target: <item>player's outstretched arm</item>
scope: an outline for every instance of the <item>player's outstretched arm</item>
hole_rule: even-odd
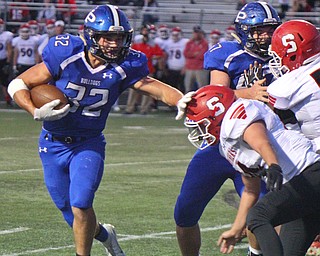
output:
[[[179,100],[182,98],[183,94],[177,89],[173,87],[154,78],[147,76],[136,83],[133,87],[134,88],[156,99],[161,101],[170,106],[176,106]]]

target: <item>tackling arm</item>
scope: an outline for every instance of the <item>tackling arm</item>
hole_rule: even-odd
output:
[[[173,87],[158,80],[148,76],[139,81],[135,84],[134,84],[133,88],[138,90],[147,95],[152,97],[157,100],[159,100],[170,106],[176,106],[179,100],[183,95],[180,91]]]

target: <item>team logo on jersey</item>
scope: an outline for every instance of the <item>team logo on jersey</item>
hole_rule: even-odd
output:
[[[103,79],[107,78],[108,77],[110,79],[112,79],[112,73],[103,73]]]
[[[230,118],[231,119],[243,119],[247,118],[246,112],[245,108],[243,104],[240,105],[235,109]]]
[[[49,152],[48,151],[47,147],[42,147],[44,148],[40,147],[39,148],[39,153],[44,152],[45,153]]]

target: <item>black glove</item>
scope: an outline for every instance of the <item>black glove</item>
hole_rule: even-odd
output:
[[[269,191],[273,191],[280,190],[282,186],[283,179],[282,170],[280,166],[276,164],[271,164],[268,169],[264,169],[264,170],[259,172],[259,176],[266,176],[267,179],[266,186]]]

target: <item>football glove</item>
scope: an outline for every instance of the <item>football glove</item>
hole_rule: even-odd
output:
[[[187,93],[178,101],[177,106],[177,110],[178,110],[177,114],[175,118],[177,120],[179,120],[184,116],[187,105],[191,100],[193,95],[197,92],[194,91],[191,91]]]
[[[244,79],[245,79],[244,83],[244,87],[250,88],[254,83],[255,82],[259,80],[262,80],[264,77],[262,70],[262,65],[255,61],[253,65],[251,63],[248,70],[244,70]]]
[[[57,120],[62,118],[68,114],[70,110],[70,104],[68,104],[62,108],[58,110],[53,109],[60,104],[60,100],[58,99],[57,99],[43,105],[41,108],[36,108],[34,112],[34,120],[39,121],[52,121]]]
[[[280,166],[276,164],[271,164],[268,169],[264,169],[258,173],[260,177],[265,176],[267,180],[266,183],[266,188],[270,191],[275,191],[280,190],[282,186],[283,178],[282,170]]]

